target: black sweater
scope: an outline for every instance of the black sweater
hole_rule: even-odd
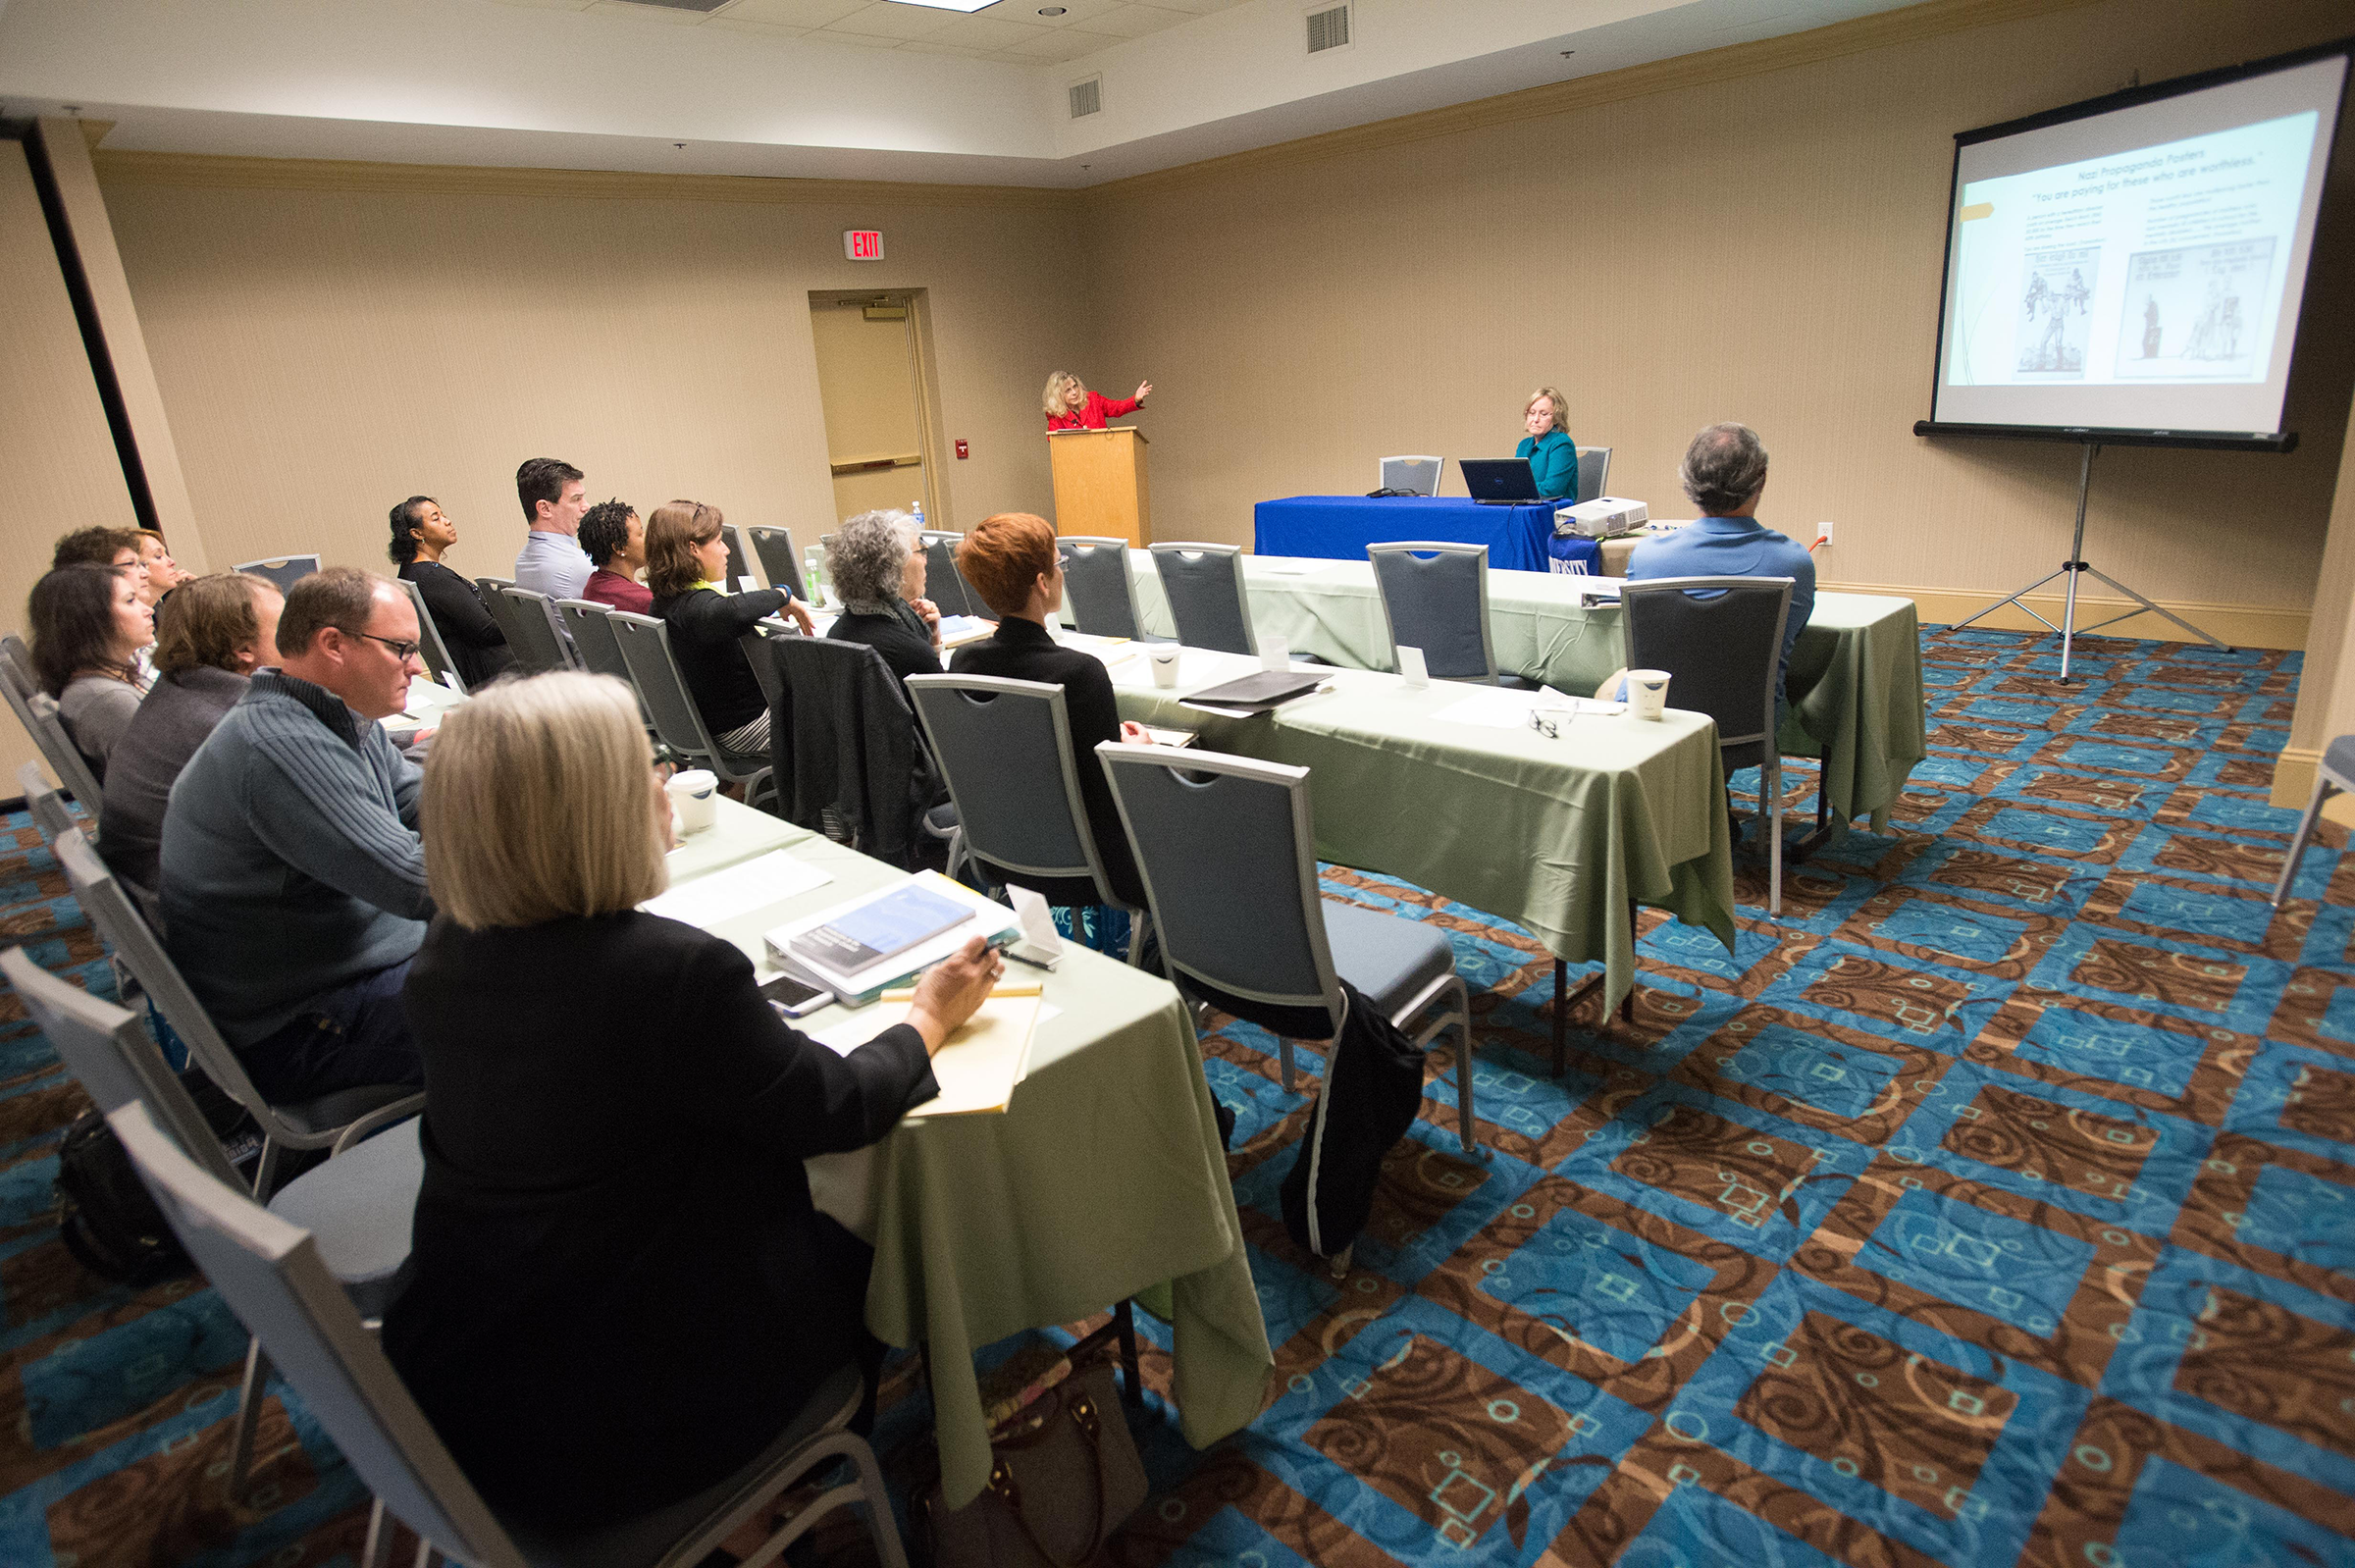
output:
[[[470,690],[514,667],[516,661],[498,625],[480,599],[476,587],[453,570],[438,562],[419,560],[401,566],[399,576],[416,584],[458,673]]]
[[[853,1360],[863,1320],[867,1253],[811,1205],[803,1159],[876,1142],[908,1109],[937,1092],[919,1034],[900,1024],[844,1058],[788,1027],[759,992],[751,963],[729,943],[665,918],[635,913],[476,933],[437,918],[412,967],[403,1001],[427,1067],[426,1176],[417,1201],[405,1288],[387,1316],[382,1343],[448,1447],[487,1498],[551,1524],[605,1522],[646,1512],[720,1481],[766,1445],[830,1371]]]
[[[726,596],[709,588],[697,588],[678,596],[654,598],[653,611],[668,624],[672,652],[688,688],[713,738],[742,727],[766,710],[767,703],[738,641],[760,620],[781,610],[790,597],[776,588]]]
[[[1115,891],[1132,908],[1145,907],[1141,880],[1101,761],[1093,753],[1097,744],[1122,738],[1115,691],[1103,663],[1090,654],[1057,646],[1040,623],[1010,615],[1001,619],[994,637],[960,648],[951,658],[953,672],[1062,685],[1078,784],[1100,859]],[[1092,904],[1098,900],[1084,881],[1043,878],[1006,872],[992,864],[992,875],[1031,887],[1058,904]]]
[[[891,612],[882,614],[847,611],[836,619],[826,636],[836,640],[857,643],[874,648],[897,678],[903,681],[911,675],[942,673],[942,667],[922,619],[903,601],[891,601]]]

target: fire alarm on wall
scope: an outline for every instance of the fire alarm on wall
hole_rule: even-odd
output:
[[[954,444],[956,458],[965,459],[969,456],[968,440],[963,439],[957,439]]]

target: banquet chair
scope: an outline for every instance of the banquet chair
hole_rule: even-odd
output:
[[[1307,769],[1230,756],[1108,742],[1097,747],[1139,866],[1172,979],[1189,995],[1267,1029],[1278,1038],[1283,1087],[1293,1088],[1293,1040],[1333,1040],[1345,1017],[1340,981],[1345,978],[1423,1047],[1452,1025],[1459,1030],[1456,1078],[1459,1142],[1468,1154],[1480,1149],[1475,1127],[1473,1041],[1468,994],[1444,932],[1429,923],[1380,913],[1319,895]]]
[[[404,578],[395,578],[395,582],[405,592],[415,610],[420,630],[420,649],[431,678],[464,694],[465,687],[417,583]]]
[[[1149,548],[1175,625],[1178,642],[1188,647],[1247,655],[1257,652],[1238,546],[1187,543],[1155,543]]]
[[[28,760],[20,766],[18,778],[27,810],[44,839],[52,844],[67,831],[80,828],[63,795],[41,772],[37,763]],[[92,810],[92,821],[98,814]]]
[[[630,688],[644,722],[651,733],[654,728],[652,715],[614,633],[606,619],[611,607],[602,602],[582,600],[560,600],[553,603],[559,626],[568,638],[579,665],[589,672],[617,679]]]
[[[1781,761],[1777,737],[1777,688],[1784,631],[1794,580],[1781,577],[1689,577],[1632,581],[1621,589],[1630,669],[1658,669],[1671,674],[1669,694],[1677,707],[1704,713],[1715,721],[1725,775],[1753,765],[1760,768],[1760,815],[1766,822],[1770,871],[1770,916],[1779,916],[1783,852]]]
[[[872,647],[853,642],[801,636],[764,621],[765,638],[754,664],[771,695],[771,735],[790,774],[778,784],[780,814],[806,827],[823,829],[829,816],[851,831],[853,846],[868,856],[913,869],[922,862],[917,851],[926,839],[943,846],[945,871],[953,876],[964,854],[954,806],[937,802],[941,778],[911,707],[911,694]]]
[[[67,1068],[103,1114],[138,1104],[190,1161],[214,1180],[242,1194],[246,1187],[185,1085],[169,1068],[136,1014],[89,994],[39,967],[21,946],[0,954],[0,971]],[[269,1212],[315,1233],[322,1262],[363,1319],[380,1318],[392,1297],[395,1278],[410,1252],[411,1214],[424,1172],[418,1120],[413,1118],[301,1175],[270,1199]],[[229,1494],[238,1497],[248,1475],[268,1362],[249,1344],[248,1369],[233,1437]]]
[[[39,689],[38,677],[27,646],[19,634],[11,632],[0,636],[0,675],[20,696],[28,696]]]
[[[257,575],[273,583],[284,594],[289,592],[295,583],[321,570],[321,557],[316,552],[281,558],[249,561],[234,565],[233,571]]]
[[[797,599],[807,600],[808,596],[790,528],[752,525],[747,531],[754,552],[760,562],[771,587],[789,588]]]
[[[98,778],[67,731],[55,700],[45,692],[36,690],[27,695],[19,695],[13,684],[5,683],[7,702],[66,790],[91,813],[93,822],[102,803],[102,792]]]
[[[745,784],[747,804],[757,805],[763,790],[773,793],[776,787],[768,758],[725,751],[712,738],[679,669],[669,644],[668,626],[657,618],[620,610],[608,610],[604,621],[613,633],[659,741],[684,767],[707,767],[725,782]]]
[[[1578,487],[1573,502],[1584,503],[1608,496],[1607,477],[1612,451],[1610,446],[1579,446],[1575,448],[1578,464]]]
[[[1420,497],[1436,497],[1442,477],[1445,458],[1438,456],[1407,455],[1387,457],[1380,460],[1381,489],[1406,491]]]
[[[616,1525],[588,1529],[551,1529],[498,1513],[476,1491],[339,1288],[312,1231],[263,1209],[202,1169],[160,1132],[144,1108],[132,1103],[110,1113],[109,1121],[169,1224],[215,1289],[281,1368],[330,1440],[376,1495],[360,1568],[381,1568],[390,1555],[394,1519],[418,1535],[421,1566],[434,1554],[477,1568],[692,1568],[747,1524],[771,1522],[780,1493],[832,1459],[849,1459],[854,1477],[822,1491],[765,1537],[745,1562],[764,1566],[835,1508],[860,1500],[883,1568],[907,1568],[879,1467],[866,1443],[848,1430],[863,1399],[860,1374],[846,1366],[825,1381],[802,1409],[782,1415],[777,1438],[734,1475],[685,1500]]]
[[[1135,604],[1125,539],[1069,536],[1057,539],[1057,549],[1064,567],[1067,593],[1075,629],[1083,634],[1154,642],[1169,641],[1145,635]]]
[[[1372,544],[1367,547],[1395,669],[1399,645],[1421,649],[1429,675],[1435,679],[1472,681],[1528,689],[1534,684],[1517,675],[1499,674],[1493,653],[1489,614],[1488,546],[1432,542]]]
[[[942,615],[970,615],[994,619],[994,614],[965,580],[955,564],[955,549],[963,534],[925,530],[918,536],[927,559],[926,597],[939,608]]]
[[[573,668],[576,663],[557,626],[551,601],[544,594],[510,585],[497,589],[492,598],[492,607],[510,648],[527,675]]]
[[[1066,692],[1060,685],[980,675],[914,675],[905,682],[956,810],[965,854],[986,876],[1032,889],[1056,904],[1099,903],[1130,913],[1128,963],[1141,967],[1152,923],[1149,910],[1138,910],[1115,890],[1101,860],[1079,780],[1068,723]]]
[[[722,526],[721,534],[726,546],[728,561],[726,591],[737,592],[744,579],[753,575],[749,566],[741,529],[738,525],[730,524]]]
[[[2329,744],[2319,763],[2315,788],[2286,853],[2283,865],[2271,896],[2270,905],[2277,911],[2286,898],[2323,809],[2331,795],[2355,789],[2355,735],[2337,737]]]

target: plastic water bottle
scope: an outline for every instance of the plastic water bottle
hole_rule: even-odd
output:
[[[807,598],[812,604],[823,603],[826,596],[823,579],[824,552],[821,547],[811,546],[805,549],[804,576],[804,585]]]
[[[923,529],[924,517],[922,504],[920,498],[913,504],[912,509],[913,520],[919,532]]]

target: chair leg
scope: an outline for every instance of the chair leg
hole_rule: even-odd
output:
[[[1131,927],[1126,962],[1132,967],[1143,968],[1148,939],[1152,931],[1152,918],[1149,910],[1131,911]]]
[[[1551,1045],[1552,1051],[1551,1071],[1557,1079],[1567,1069],[1567,1019],[1570,1004],[1567,982],[1567,967],[1564,959],[1557,957],[1553,961],[1553,975],[1555,998]]]
[[[1113,1309],[1124,1375],[1124,1400],[1131,1409],[1142,1409],[1143,1393],[1131,1299],[1125,1298]]]
[[[388,1568],[392,1543],[393,1524],[381,1497],[373,1500],[366,1537],[358,1568]]]
[[[1279,1036],[1280,1056],[1282,1087],[1290,1093],[1294,1087],[1294,1068],[1292,1043],[1288,1037]]]
[[[241,1500],[251,1473],[260,1412],[271,1368],[269,1359],[258,1338],[250,1340],[233,1431],[227,1492],[233,1502]]]
[[[2271,907],[2277,911],[2286,898],[2323,808],[2329,798],[2338,792],[2328,778],[2318,776],[2313,794],[2288,849],[2283,866],[2271,897]]]
[[[858,1485],[869,1533],[882,1568],[910,1568],[893,1518],[888,1494],[879,1465],[870,1446],[864,1441],[854,1437],[844,1445],[858,1478]]]
[[[1467,990],[1460,978],[1454,982],[1455,1002],[1459,1019],[1460,1049],[1457,1070],[1457,1088],[1459,1104],[1459,1140],[1464,1152],[1486,1158],[1490,1152],[1480,1145],[1475,1128],[1476,1119],[1474,1096],[1474,1043]]]
[[[1779,918],[1783,850],[1783,802],[1779,763],[1771,762],[1761,775],[1762,784],[1770,793],[1767,817],[1770,868],[1770,917]]]

